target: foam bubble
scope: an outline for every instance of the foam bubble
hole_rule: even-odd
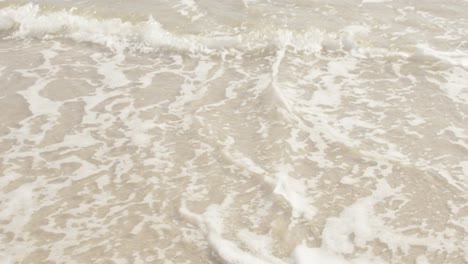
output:
[[[319,248],[309,248],[303,245],[298,245],[294,250],[292,254],[292,258],[293,258],[296,264],[307,264],[311,263],[330,264],[351,264],[347,260],[340,256],[326,251]]]

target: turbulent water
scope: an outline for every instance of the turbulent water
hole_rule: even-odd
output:
[[[468,263],[468,1],[365,0],[361,1],[317,0],[142,0],[18,1],[0,0],[0,263],[172,263],[293,264]]]

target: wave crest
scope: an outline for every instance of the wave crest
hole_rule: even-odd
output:
[[[145,21],[134,23],[117,18],[107,19],[100,19],[74,14],[73,11],[41,12],[41,8],[35,4],[29,4],[18,7],[7,7],[0,10],[0,31],[7,32],[14,38],[37,38],[42,39],[65,38],[80,42],[88,42],[103,45],[113,50],[151,51],[162,49],[174,49],[195,52],[210,52],[216,50],[236,49],[245,50],[264,49],[272,46],[277,48],[290,47],[295,51],[316,52],[324,50],[349,50],[357,47],[353,36],[362,30],[356,27],[350,27],[338,33],[330,34],[318,29],[313,29],[303,32],[298,32],[285,29],[268,29],[244,32],[235,34],[225,33],[213,33],[205,35],[187,34],[181,35],[164,29],[160,23],[151,16]]]

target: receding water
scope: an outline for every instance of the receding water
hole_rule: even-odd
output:
[[[0,1],[0,263],[168,263],[291,264],[468,263],[468,1],[444,1],[398,1],[372,0],[356,1],[190,0]]]

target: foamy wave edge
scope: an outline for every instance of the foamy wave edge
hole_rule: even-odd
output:
[[[305,32],[294,32],[284,29],[245,32],[241,34],[201,35],[179,35],[165,30],[152,16],[145,21],[137,23],[128,22],[118,18],[106,19],[98,19],[75,14],[71,11],[41,12],[41,8],[35,4],[28,4],[23,6],[11,6],[0,9],[0,31],[7,32],[9,37],[21,39],[35,38],[40,39],[66,38],[79,42],[87,42],[102,45],[114,50],[128,50],[145,52],[163,49],[172,49],[196,52],[208,52],[233,49],[244,50],[250,50],[267,48],[272,46],[278,48],[287,47],[297,51],[312,52],[318,52],[324,50],[350,50],[356,47],[353,37],[360,29],[355,27],[351,27],[339,33],[329,34],[317,29],[313,29]]]
[[[417,46],[415,52],[411,53],[389,50],[384,48],[366,47],[359,43],[358,38],[368,35],[368,27],[352,25],[333,33],[314,28],[299,32],[286,29],[267,29],[237,33],[216,32],[208,35],[183,34],[177,34],[164,29],[160,23],[151,16],[146,21],[135,23],[124,21],[120,18],[100,19],[76,14],[72,11],[42,12],[40,6],[31,3],[21,6],[10,6],[0,9],[0,32],[7,32],[8,37],[18,39],[50,39],[61,38],[70,39],[77,42],[84,42],[98,44],[106,47],[113,51],[122,51],[149,52],[161,50],[173,50],[188,51],[194,53],[203,53],[222,52],[232,50],[246,51],[268,49],[268,48],[281,49],[286,48],[292,51],[310,53],[342,51],[361,58],[394,57],[419,61],[437,61],[449,65],[468,68],[468,58],[464,52],[442,52],[426,47]]]

